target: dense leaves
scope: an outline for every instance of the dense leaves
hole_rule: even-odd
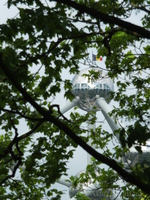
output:
[[[6,5],[8,9],[15,5],[17,11],[16,15],[5,23],[0,25],[0,110],[0,199],[41,199],[45,196],[52,199],[61,199],[62,192],[51,188],[52,184],[58,181],[61,176],[67,174],[67,162],[72,156],[75,149],[79,145],[94,157],[92,163],[80,177],[71,177],[72,186],[77,187],[77,193],[76,199],[90,199],[84,196],[83,188],[78,188],[78,185],[82,186],[92,180],[93,184],[97,184],[97,190],[109,197],[126,199],[127,198],[136,199],[149,198],[145,195],[150,194],[149,177],[150,173],[149,160],[149,153],[142,150],[148,146],[150,130],[149,122],[150,114],[150,46],[149,42],[150,36],[150,2],[141,0],[110,1],[78,0],[74,1],[66,0],[42,1],[36,0],[30,1],[8,0]],[[71,113],[69,120],[61,114],[59,106],[54,104],[58,94],[63,92],[64,98],[72,100],[74,96],[71,92],[72,86],[70,79],[71,75],[78,73],[81,67],[92,65],[96,67],[96,63],[89,62],[89,54],[92,50],[103,56],[108,74],[115,82],[117,88],[112,95],[114,101],[118,102],[119,107],[114,108],[111,114],[117,122],[119,118],[125,121],[126,127],[120,125],[120,129],[112,133],[104,130],[102,125],[93,130],[88,130],[81,125],[86,122],[95,123],[95,117],[91,118],[89,113],[82,115],[76,112]],[[92,139],[93,146],[102,150],[100,154],[87,144]],[[115,134],[120,134],[121,145],[115,142]],[[131,23],[132,15],[142,26]],[[91,70],[90,75],[96,78],[100,75]],[[111,150],[109,146],[113,140],[114,144]],[[107,164],[107,168],[101,164]],[[134,148],[135,153],[130,149]],[[87,131],[91,133],[86,135]]]

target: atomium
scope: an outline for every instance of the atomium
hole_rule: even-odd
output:
[[[110,103],[111,99],[110,91],[114,91],[114,87],[113,82],[108,75],[98,68],[87,68],[82,70],[73,78],[72,83],[73,87],[72,92],[77,98],[77,95],[80,99],[80,101],[78,103],[78,107],[86,111],[96,110],[97,111],[101,110],[99,106],[98,106],[96,102],[96,98],[97,96],[102,97],[106,100],[107,103]],[[99,74],[98,78],[96,79],[90,74],[90,70],[93,70]],[[86,77],[85,75],[86,73]]]

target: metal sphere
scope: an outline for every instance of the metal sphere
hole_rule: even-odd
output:
[[[79,184],[81,185],[76,187],[78,188],[75,188],[71,186],[69,189],[69,194],[70,198],[76,197],[75,196],[76,194],[80,192],[84,193],[86,197],[87,196],[92,200],[100,200],[104,199],[106,200],[110,200],[114,199],[114,196],[110,190],[107,190],[104,194],[101,189],[99,183],[93,183],[92,179],[88,181],[88,183]],[[80,172],[75,176],[79,177],[81,173],[83,173],[86,171],[84,170]]]
[[[112,79],[109,78],[107,74],[102,71],[101,69],[97,68],[87,68],[82,70],[73,78],[72,83],[73,87],[72,92],[75,96],[79,96],[80,100],[78,103],[78,107],[82,109],[83,110],[88,111],[88,112],[94,109],[94,110],[98,111],[101,110],[99,106],[97,105],[96,100],[96,96],[102,97],[107,101],[105,102],[110,103],[111,100],[110,95],[110,91],[114,91],[114,88]],[[94,80],[94,76],[90,74],[90,70],[93,70],[98,73],[98,78]],[[86,73],[86,77],[85,75]]]

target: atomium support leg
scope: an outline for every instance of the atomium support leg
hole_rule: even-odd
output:
[[[64,107],[60,108],[60,111],[63,115],[65,113],[75,106],[76,106],[79,100],[79,99],[78,95],[72,102],[68,101],[65,105]],[[61,184],[68,187],[68,189],[71,185],[71,183],[67,181],[67,178],[63,177],[61,177],[58,181],[57,179],[57,183]],[[74,198],[70,199],[73,200],[77,200]]]
[[[92,118],[93,117],[94,117],[94,115],[90,117],[89,121],[88,122],[88,128],[87,126],[88,130],[88,137],[90,135],[90,131],[93,130],[95,130],[96,126],[95,122],[93,125],[91,122],[90,122]],[[91,164],[91,158],[92,156],[91,155],[87,153],[87,165]],[[92,140],[90,137],[88,144],[89,145],[91,146],[92,144]],[[95,115],[96,117],[96,112]]]
[[[68,101],[65,105],[64,107],[60,108],[60,111],[63,115],[65,113],[72,108],[77,105],[78,101],[79,101],[79,97],[77,96],[72,102]]]
[[[111,107],[108,105],[104,98],[97,96],[97,103],[100,107],[102,112],[106,119],[109,125],[113,132],[116,130],[117,130],[121,127],[116,123],[115,123],[114,119],[112,117],[111,118],[109,114],[112,110]],[[119,134],[116,134],[116,136],[120,144]]]
[[[68,179],[61,177],[58,181],[57,179],[57,183],[61,184],[69,188],[71,185],[71,184],[68,180]]]

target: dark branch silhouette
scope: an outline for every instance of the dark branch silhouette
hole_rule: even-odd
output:
[[[53,0],[59,3],[62,3],[71,7],[79,11],[81,15],[85,13],[88,14],[93,17],[95,17],[95,19],[99,19],[106,23],[117,25],[123,28],[127,30],[125,31],[130,31],[130,34],[136,35],[136,36],[148,39],[150,39],[150,31],[149,31],[144,28],[137,25],[133,24],[129,22],[124,21],[116,17],[112,16],[109,15],[97,10],[93,8],[90,8],[82,4],[76,3],[75,1],[67,0]]]

